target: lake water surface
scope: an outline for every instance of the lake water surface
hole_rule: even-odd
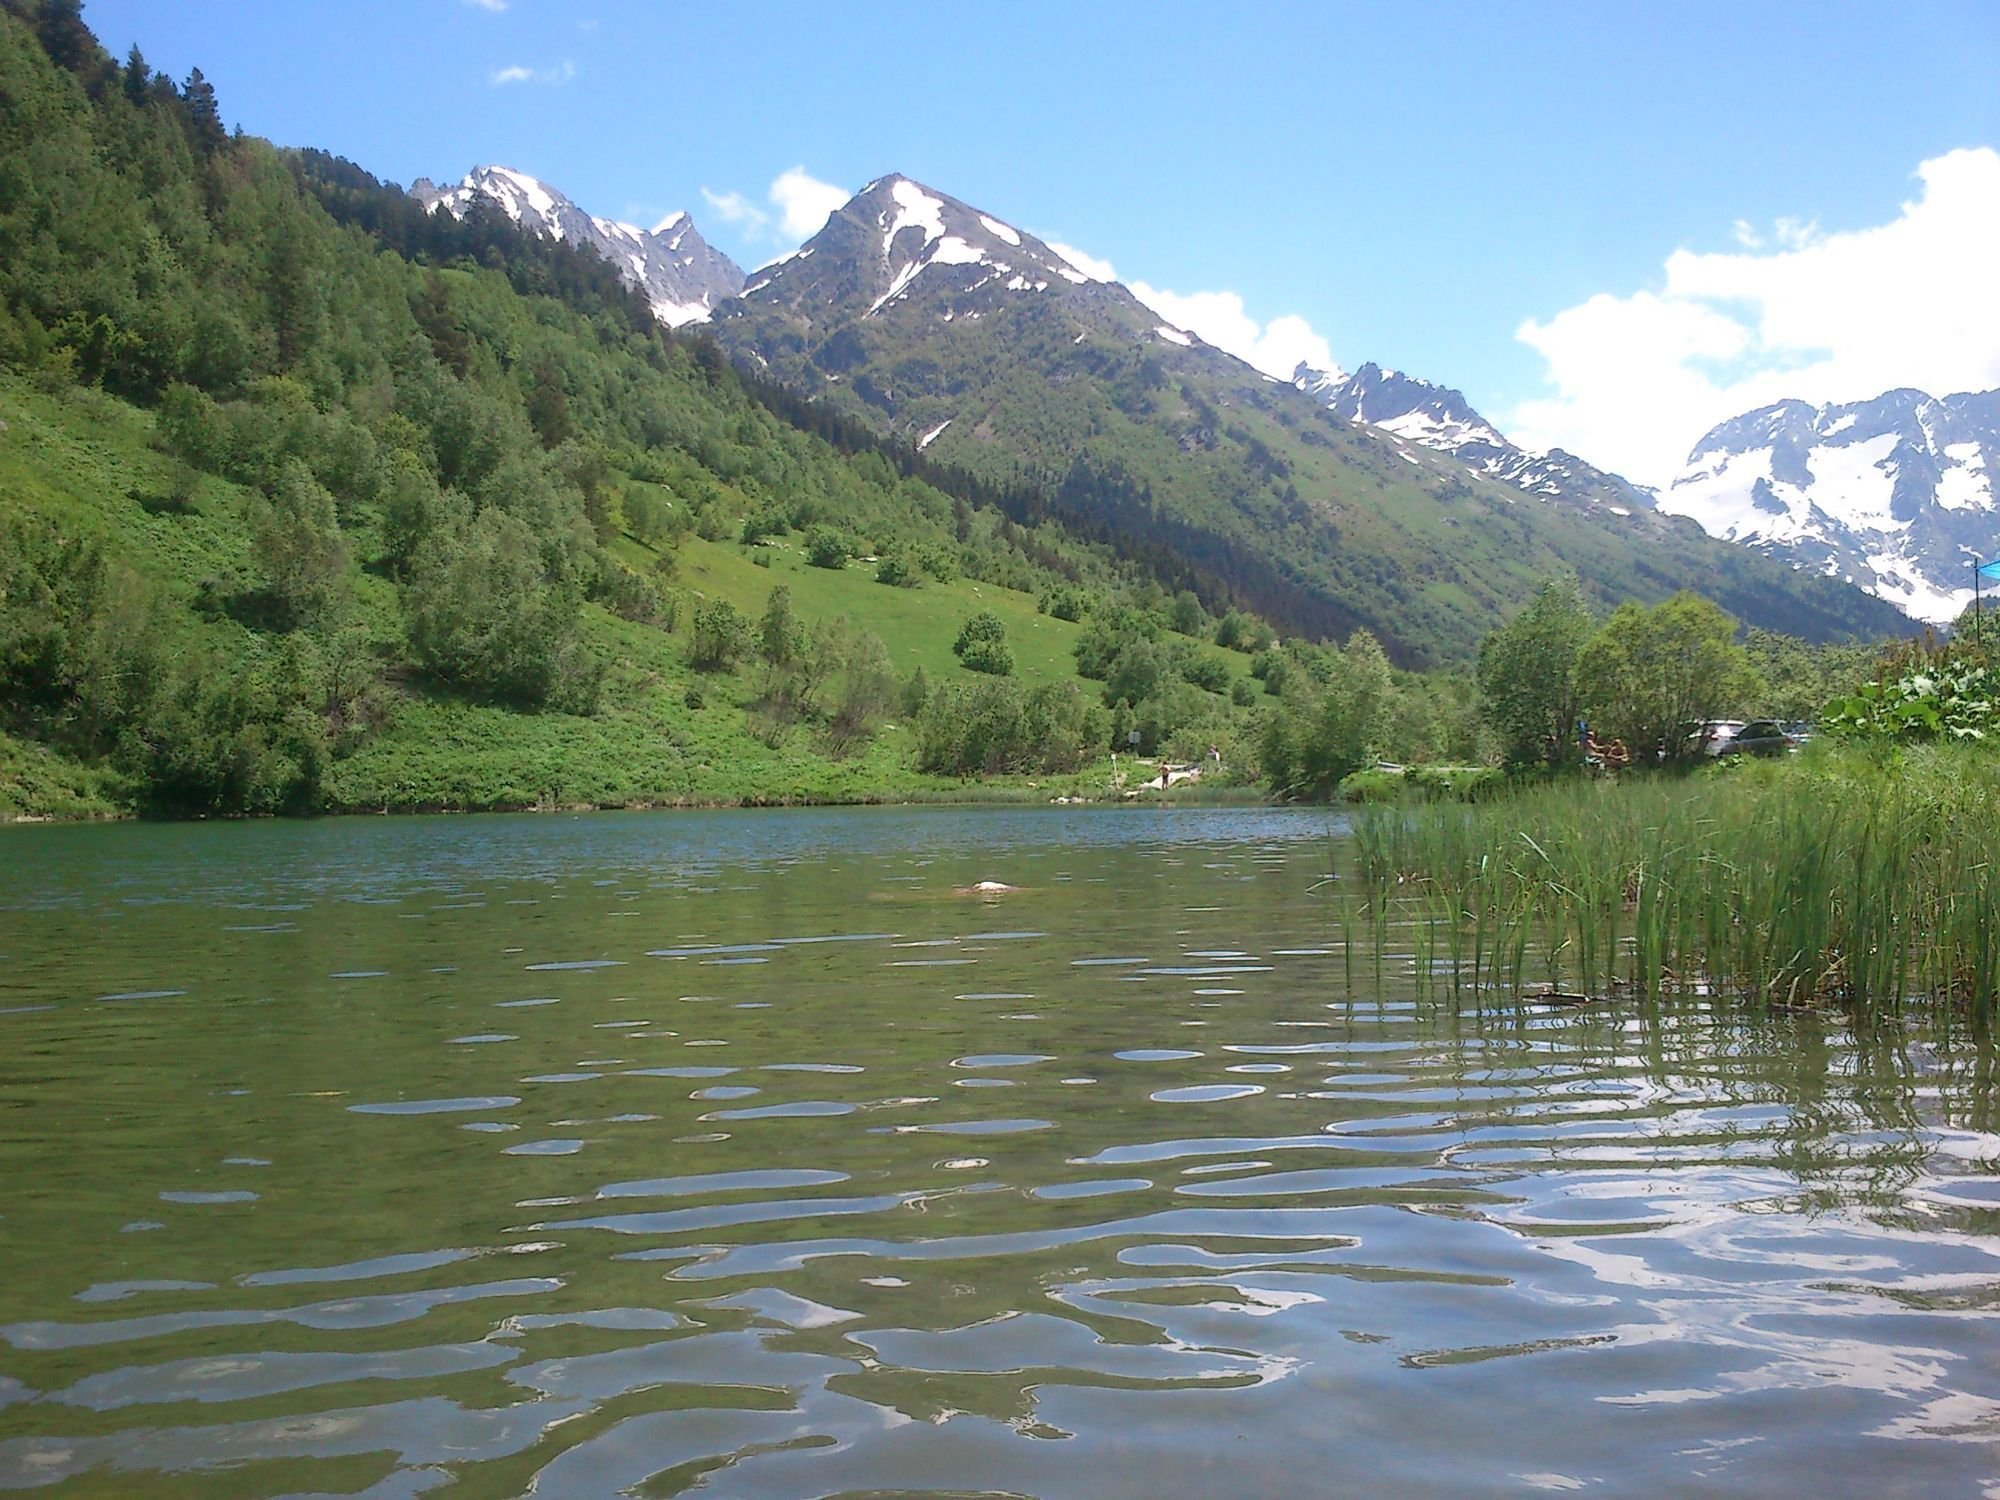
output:
[[[927,1493],[1107,1497],[1532,1493],[1984,1495],[2000,1472],[2000,1139],[1991,1041],[1928,1018],[1858,1036],[1838,1019],[1617,1003],[1571,1012],[1416,1000],[1407,956],[1347,964],[1322,894],[1330,822],[1319,812],[1028,809],[630,815],[10,830],[0,840],[0,1488],[61,1495],[850,1496]]]

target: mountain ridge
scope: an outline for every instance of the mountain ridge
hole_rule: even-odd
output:
[[[1512,464],[1504,479],[1380,427],[1338,415],[1320,394],[1277,380],[1164,320],[1119,282],[1096,280],[1047,244],[994,215],[897,173],[870,181],[795,253],[764,269],[713,318],[714,337],[746,368],[990,479],[1036,483],[1064,513],[1121,534],[1161,537],[1283,628],[1325,636],[1367,627],[1409,665],[1464,658],[1540,576],[1574,567],[1605,604],[1699,588],[1753,625],[1794,630],[1809,637],[1894,633],[1905,624],[1895,612],[1706,538],[1694,524],[1657,515],[1639,490],[1565,455],[1523,455],[1489,429],[1480,439]],[[1575,504],[1551,505],[1530,486],[1574,485]]]
[[[1866,400],[1818,405],[1794,399],[1776,402],[1718,423],[1696,442],[1682,471],[1658,496],[1662,511],[1692,517],[1710,533],[1813,572],[1848,580],[1931,624],[1954,621],[1972,599],[1970,564],[2000,551],[2000,519],[1991,477],[2000,461],[2000,390],[1962,392],[1940,398],[1903,386]]]
[[[1623,515],[1656,508],[1653,492],[1557,447],[1539,454],[1519,447],[1472,407],[1460,391],[1367,362],[1352,373],[1315,370],[1302,362],[1294,372],[1292,384],[1345,418],[1381,428],[1408,442],[1454,457],[1478,473],[1542,499]]]
[[[462,218],[478,200],[493,204],[524,229],[558,240],[591,247],[647,298],[658,321],[672,328],[707,320],[716,304],[742,290],[745,274],[728,256],[709,245],[685,211],[671,212],[650,230],[589,214],[555,187],[505,166],[481,165],[450,187],[440,187],[426,178],[417,178],[408,191],[428,212],[442,210]]]

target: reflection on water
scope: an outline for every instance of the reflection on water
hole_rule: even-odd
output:
[[[1808,1475],[1840,1492],[1980,1493],[1996,1469],[2000,1384],[1990,1328],[2000,1309],[2000,1149],[1988,1039],[1927,1020],[1859,1037],[1829,1017],[1419,1004],[1403,958],[1348,965],[1314,885],[1330,829],[1308,813],[928,810],[18,831],[9,835],[0,920],[0,1489],[163,1495],[662,1495],[1468,1493],[1579,1489],[1795,1494]],[[1000,898],[961,894],[983,879],[1021,888]]]

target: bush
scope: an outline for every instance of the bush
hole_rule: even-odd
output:
[[[1011,651],[1006,642],[1004,624],[996,613],[984,609],[965,621],[953,645],[954,653],[968,670],[1002,677],[1011,675],[1012,665]]]
[[[607,554],[596,554],[590,597],[623,618],[638,623],[659,625],[671,630],[672,620],[670,607],[660,588],[650,579],[626,567]]]
[[[742,523],[740,538],[745,545],[756,546],[768,538],[785,534],[789,529],[789,516],[782,510],[775,507],[763,507],[747,516]]]
[[[266,575],[271,598],[284,624],[295,626],[325,624],[345,601],[348,550],[339,528],[334,498],[314,477],[302,462],[287,459],[269,500],[252,508],[253,553]]]
[[[834,570],[843,568],[851,553],[847,538],[832,527],[817,524],[807,532],[805,540],[806,560],[811,566]]]
[[[1101,725],[1093,722],[1085,702],[1073,683],[1049,683],[1024,694],[1017,684],[998,680],[939,689],[931,695],[916,724],[918,767],[933,774],[973,775],[1075,770],[1088,758]]]
[[[1071,622],[1080,621],[1090,608],[1091,600],[1087,591],[1074,585],[1064,584],[1043,593],[1037,605],[1040,612],[1053,618]]]
[[[975,642],[961,654],[961,663],[968,670],[997,677],[1011,676],[1013,664],[1011,650],[1003,640],[992,642]]]
[[[546,706],[587,713],[594,709],[602,668],[579,636],[579,600],[570,588],[549,580],[535,536],[524,522],[499,510],[480,511],[465,527],[436,532],[418,551],[405,601],[407,637],[417,663],[433,675],[484,698],[525,706]]]
[[[875,576],[877,583],[898,587],[916,587],[922,582],[922,572],[901,550],[885,550],[878,560]]]
[[[1158,639],[1159,627],[1156,620],[1126,605],[1116,605],[1094,609],[1074,649],[1079,675],[1094,679],[1104,679],[1121,653],[1135,642],[1152,642]]]
[[[732,671],[736,663],[750,649],[752,632],[749,620],[725,600],[709,600],[697,608],[693,616],[689,663],[696,671]]]
[[[866,632],[851,642],[846,652],[843,689],[828,726],[829,743],[835,754],[843,754],[868,738],[874,726],[897,702],[898,690],[889,653],[879,637]]]
[[[1200,653],[1191,653],[1180,664],[1180,674],[1185,680],[1202,689],[1220,694],[1230,690],[1231,671],[1228,664],[1222,658]]]

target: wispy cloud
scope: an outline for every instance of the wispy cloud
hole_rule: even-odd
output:
[[[462,0],[462,3],[469,7],[496,14],[504,12],[509,9],[509,0]]]
[[[1623,295],[1604,291],[1544,319],[1527,318],[1516,336],[1541,356],[1550,394],[1523,402],[1502,421],[1516,440],[1535,447],[1561,446],[1648,484],[1670,482],[1703,432],[1732,416],[1787,398],[1822,403],[1868,399],[1896,386],[1912,386],[1940,395],[2000,385],[2000,281],[1991,272],[2000,244],[2000,153],[1984,148],[1951,151],[1917,167],[1922,193],[1885,224],[1826,235],[1810,220],[1782,219],[1766,230],[1742,221],[1732,227],[1738,251],[1703,254],[1680,249],[1666,259],[1660,284]]]
[[[724,222],[744,226],[749,237],[760,237],[769,226],[770,216],[756,206],[742,193],[734,190],[718,193],[704,186],[699,190],[712,211]]]
[[[1127,289],[1170,325],[1196,334],[1206,342],[1279,379],[1289,380],[1300,362],[1322,372],[1336,368],[1328,341],[1302,316],[1287,313],[1262,322],[1250,315],[1240,293],[1227,290],[1178,293],[1133,280]],[[1110,282],[1118,279],[1113,263],[1056,240],[1044,242],[1079,272],[1095,281]]]
[[[547,86],[560,86],[573,80],[578,74],[574,61],[566,60],[556,66],[538,69],[517,64],[494,70],[489,76],[490,85],[498,87],[525,84],[537,84]]]
[[[790,249],[818,232],[851,195],[848,189],[815,178],[800,164],[781,172],[767,188],[761,204],[739,190],[716,191],[704,186],[700,192],[714,215],[723,222],[741,226],[745,240]]]

